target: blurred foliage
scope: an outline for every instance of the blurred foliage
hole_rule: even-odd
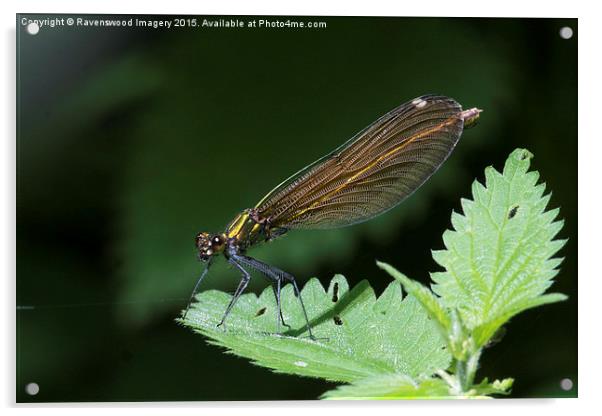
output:
[[[298,232],[253,251],[254,256],[289,271],[302,281],[311,276],[330,278],[335,272],[345,274],[353,285],[374,272],[374,258],[404,265],[404,272],[426,281],[425,265],[433,265],[427,250],[441,246],[440,230],[449,225],[449,214],[486,164],[500,164],[510,150],[521,145],[534,151],[567,221],[562,237],[568,237],[562,274],[557,277],[559,290],[571,298],[540,321],[536,312],[517,318],[493,360],[482,362],[493,378],[511,372],[521,382],[514,385],[514,396],[546,395],[539,386],[558,386],[559,380],[576,373],[577,144],[576,39],[562,40],[558,28],[569,24],[577,34],[577,19],[330,18],[326,30],[246,29],[198,29],[165,30],[81,28],[54,28],[29,37],[18,24],[17,217],[17,400],[22,401],[278,399],[313,398],[329,388],[326,382],[266,373],[243,362],[227,362],[219,352],[197,344],[192,336],[172,323],[184,306],[200,269],[194,254],[193,237],[198,231],[220,231],[238,211],[253,206],[265,193],[293,172],[325,154],[391,108],[421,94],[435,92],[453,97],[465,106],[484,108],[479,126],[465,133],[451,157],[432,179],[400,207],[366,224],[335,231]],[[218,263],[203,288],[234,289],[238,275]],[[523,339],[532,338],[549,346],[535,361],[531,358],[532,345]],[[21,387],[31,381],[40,383],[40,394],[28,397]],[[385,288],[385,279],[370,281],[379,292]],[[264,288],[264,281],[253,279],[250,290]],[[194,373],[207,374],[207,383],[200,385]]]

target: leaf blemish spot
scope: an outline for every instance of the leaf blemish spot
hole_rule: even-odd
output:
[[[333,287],[333,291],[332,302],[337,302],[338,300],[338,282],[335,282]]]
[[[333,318],[334,323],[339,326],[344,324],[343,323],[343,322],[341,318],[339,317],[341,316],[335,315]]]
[[[519,208],[519,206],[517,205],[513,207],[512,207],[509,212],[508,215],[508,219],[512,219],[516,214]]]
[[[262,307],[264,308],[259,309],[256,314],[255,316],[258,317],[264,314],[266,310],[266,307]]]
[[[295,364],[293,365],[295,365],[299,367],[303,367],[303,368],[308,366],[308,363],[307,363],[303,361],[297,361],[293,363]]]

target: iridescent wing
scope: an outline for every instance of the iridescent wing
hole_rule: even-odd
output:
[[[341,227],[365,221],[394,207],[423,184],[447,158],[459,139],[464,127],[462,108],[455,100],[444,96],[426,95],[401,105],[383,116],[334,151],[298,172],[276,187],[257,204],[255,208],[258,218],[268,220],[273,227],[300,229],[321,229]]]

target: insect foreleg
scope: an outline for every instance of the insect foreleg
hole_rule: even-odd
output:
[[[239,264],[231,258],[227,261],[232,264],[242,273],[242,277],[236,290],[220,322],[217,326],[218,327],[223,325],[225,320],[229,314],[231,310],[246,288],[249,282],[251,277],[249,273]]]

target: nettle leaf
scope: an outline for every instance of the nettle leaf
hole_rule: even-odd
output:
[[[453,398],[450,394],[449,386],[442,380],[438,378],[428,378],[418,382],[413,380],[409,377],[402,374],[388,374],[363,379],[349,385],[340,386],[333,390],[327,392],[322,395],[322,399],[347,400],[383,400],[406,399],[446,399]]]
[[[479,395],[486,396],[494,394],[499,395],[506,395],[510,394],[512,386],[514,382],[513,378],[508,378],[501,380],[495,380],[489,384],[487,377],[479,384],[473,386],[472,391],[474,394]]]
[[[417,282],[412,280],[388,264],[383,262],[377,261],[377,265],[401,283],[408,293],[418,299],[429,315],[439,325],[444,336],[450,331],[452,324],[451,318],[450,317],[437,296],[432,293],[428,288]]]
[[[388,374],[363,379],[348,385],[340,386],[323,394],[321,398],[335,400],[375,400],[416,399],[447,399],[470,398],[488,398],[492,395],[509,395],[513,383],[513,379],[496,380],[490,383],[486,377],[480,384],[472,386],[469,391],[462,394],[456,394],[442,378],[427,378],[416,381],[402,374]]]
[[[544,195],[545,183],[537,184],[540,175],[536,172],[528,172],[532,154],[525,149],[517,149],[508,157],[502,174],[490,167],[485,170],[486,182],[484,186],[475,180],[472,188],[473,200],[462,199],[463,215],[454,212],[451,219],[454,230],[447,230],[443,235],[445,250],[433,252],[434,260],[447,270],[430,274],[435,282],[433,289],[441,298],[444,305],[458,310],[464,324],[473,334],[477,347],[484,345],[500,326],[513,316],[529,308],[566,299],[562,294],[543,294],[551,285],[562,259],[553,257],[567,240],[553,239],[563,226],[563,221],[555,221],[559,209],[545,211],[551,195]]]
[[[277,372],[322,378],[333,381],[352,382],[363,378],[386,374],[402,374],[410,379],[421,379],[449,366],[451,358],[444,339],[417,300],[410,295],[402,299],[401,285],[392,282],[378,299],[368,282],[363,281],[350,290],[344,276],[337,275],[333,278],[327,292],[317,279],[311,279],[303,289],[302,294],[316,340],[308,339],[302,310],[290,284],[283,288],[281,298],[283,317],[290,329],[283,327],[283,335],[277,335],[276,303],[272,289],[267,287],[258,297],[253,293],[242,295],[226,322],[226,330],[216,327],[231,297],[228,293],[217,291],[202,292],[182,323],[210,338],[210,343],[225,347],[232,353],[252,360],[255,364],[270,368]]]

